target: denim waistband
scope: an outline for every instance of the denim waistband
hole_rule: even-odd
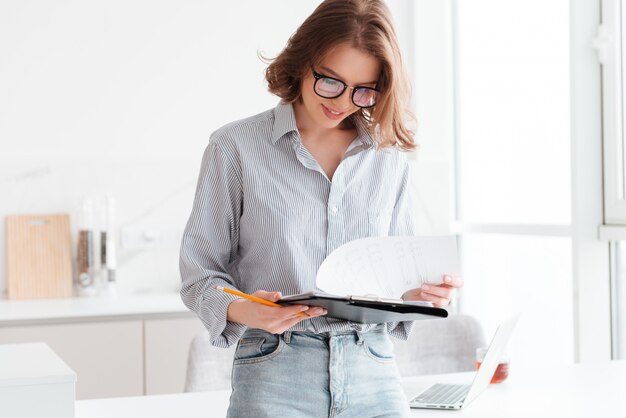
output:
[[[273,334],[264,330],[252,328],[245,331],[242,338],[248,337],[255,334],[260,335],[280,335],[288,345],[290,343],[292,335],[295,334],[317,338],[321,337],[326,339],[334,337],[353,335],[357,337],[357,340],[361,341],[364,334],[381,333],[386,333],[386,328],[385,324],[381,324],[366,331],[349,330],[337,331],[329,331],[318,333],[307,331],[286,331],[281,334]]]

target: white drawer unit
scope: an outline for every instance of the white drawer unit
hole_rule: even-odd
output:
[[[181,303],[178,294],[128,296],[113,299],[87,298],[75,300],[0,301],[0,344],[9,344],[43,342],[52,348],[77,374],[76,399],[86,399],[172,393],[183,392],[189,346],[194,336],[204,331],[201,321]]]
[[[74,418],[76,373],[47,345],[43,343],[33,343],[31,344],[18,344],[0,345],[0,403],[2,416],[14,418],[30,418],[35,417],[58,418]]]

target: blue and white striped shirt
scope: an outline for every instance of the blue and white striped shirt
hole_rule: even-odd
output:
[[[254,116],[228,124],[212,134],[203,157],[192,211],[183,236],[180,254],[180,268],[182,279],[181,298],[188,308],[197,313],[209,332],[213,346],[226,347],[236,343],[246,329],[244,325],[227,321],[227,306],[237,297],[211,288],[215,285],[239,289],[247,294],[258,290],[279,291],[285,296],[314,290],[317,270],[326,256],[344,243],[363,237],[397,235],[414,235],[414,225],[408,186],[409,166],[402,152],[396,149],[379,149],[367,130],[353,119],[359,135],[349,147],[330,181],[315,159],[302,143],[297,128],[292,105],[280,103],[275,108]],[[321,333],[331,331],[366,330],[374,326],[354,323],[323,316],[302,321],[289,330],[294,331],[306,330]],[[406,340],[411,323],[387,323],[388,333]]]

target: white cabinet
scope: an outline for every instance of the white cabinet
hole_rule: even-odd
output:
[[[183,305],[178,294],[156,294],[152,295],[121,296],[116,299],[97,298],[17,301],[0,300],[0,344],[45,342],[77,373],[76,399],[134,396],[183,392],[184,388],[188,350],[194,336],[206,331],[200,320]]]
[[[76,399],[84,399],[126,396],[139,396],[143,394],[143,356],[142,321],[116,321],[112,322],[98,322],[0,327],[0,344],[39,342],[45,342],[77,373],[76,392]]]
[[[44,417],[49,418],[74,418],[75,404],[75,392],[76,374],[50,347],[43,343],[28,343],[24,344],[8,344],[0,345],[0,403],[3,417],[22,418]]]

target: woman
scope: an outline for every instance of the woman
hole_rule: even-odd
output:
[[[325,317],[323,308],[302,306],[270,307],[221,292],[215,286],[234,288],[275,302],[283,295],[315,290],[315,275],[324,258],[342,244],[361,237],[415,234],[408,188],[409,168],[401,152],[415,149],[412,133],[405,126],[409,90],[390,14],[383,0],[328,0],[321,3],[292,36],[284,50],[267,68],[266,77],[270,91],[282,99],[276,108],[220,128],[211,135],[202,163],[193,209],[184,234],[181,251],[182,298],[186,305],[198,314],[211,335],[212,344],[223,348],[238,343],[234,361],[229,416],[348,417],[407,416],[409,407],[401,389],[389,334],[406,340],[412,323],[361,324]],[[459,278],[448,276],[446,284],[411,290],[403,295],[404,299],[428,301],[439,307],[448,305],[453,289],[463,284]]]

